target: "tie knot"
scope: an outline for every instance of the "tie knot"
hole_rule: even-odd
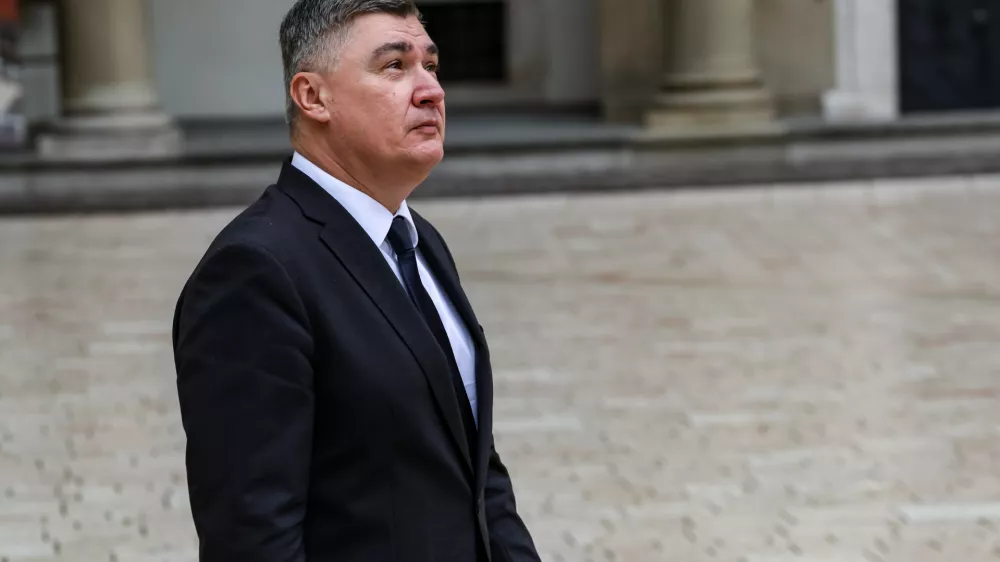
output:
[[[406,219],[401,216],[396,216],[393,220],[389,231],[387,235],[387,239],[395,254],[399,256],[414,250],[414,245]]]

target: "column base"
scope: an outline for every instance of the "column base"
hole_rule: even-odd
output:
[[[35,138],[36,149],[39,157],[46,160],[103,161],[170,158],[181,154],[183,144],[182,134],[169,117],[159,112],[92,116],[67,119],[46,130],[38,132]]]
[[[722,132],[771,128],[775,120],[774,100],[763,87],[746,87],[744,88],[679,91],[670,91],[659,94],[645,117],[646,127],[653,129],[666,129],[681,134],[688,132],[695,134],[717,131]]]
[[[832,122],[883,122],[896,120],[898,111],[892,100],[881,100],[875,95],[867,95],[861,92],[842,90],[834,90],[825,93],[822,100],[824,118]]]

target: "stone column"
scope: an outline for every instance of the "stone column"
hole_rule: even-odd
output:
[[[648,127],[676,134],[754,130],[765,128],[774,121],[773,100],[764,86],[756,59],[753,25],[754,0],[663,0],[665,56],[665,73],[652,107],[645,116]]]
[[[43,157],[75,159],[105,159],[168,156],[180,150],[180,135],[170,118],[160,110],[152,79],[147,40],[148,35],[143,0],[63,0],[61,4],[63,117],[52,130],[38,136],[38,150]]]
[[[834,5],[835,13],[836,60],[836,88],[826,93],[823,100],[824,114],[828,120],[837,122],[854,121],[893,121],[899,114],[898,75],[897,0],[836,0]]]
[[[651,96],[657,91],[662,74],[662,60],[663,46],[659,0],[599,0],[598,11],[600,78],[599,83],[603,115],[607,122],[635,124],[642,122],[649,105]]]

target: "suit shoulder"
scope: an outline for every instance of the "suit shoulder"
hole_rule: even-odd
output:
[[[218,233],[204,251],[189,277],[185,287],[194,279],[200,276],[208,265],[221,259],[225,263],[229,263],[230,259],[242,256],[241,262],[248,265],[247,258],[260,265],[267,263],[282,270],[293,279],[300,279],[304,260],[299,255],[304,241],[309,235],[309,223],[287,197],[272,185],[261,197],[229,221]]]
[[[226,224],[213,240],[206,252],[206,256],[224,248],[235,246],[252,246],[268,252],[280,260],[286,257],[288,249],[296,246],[295,239],[303,234],[306,222],[297,209],[280,190],[271,185],[259,199],[245,209]]]

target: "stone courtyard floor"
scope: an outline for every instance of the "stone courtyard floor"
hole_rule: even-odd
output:
[[[494,352],[498,448],[512,472],[520,506],[546,561],[707,562],[971,562],[1000,560],[1000,176],[727,190],[414,202],[448,238]],[[169,334],[172,311],[180,286],[213,235],[237,209],[140,214],[0,219],[0,561],[125,562],[196,561],[197,553],[187,497]]]

